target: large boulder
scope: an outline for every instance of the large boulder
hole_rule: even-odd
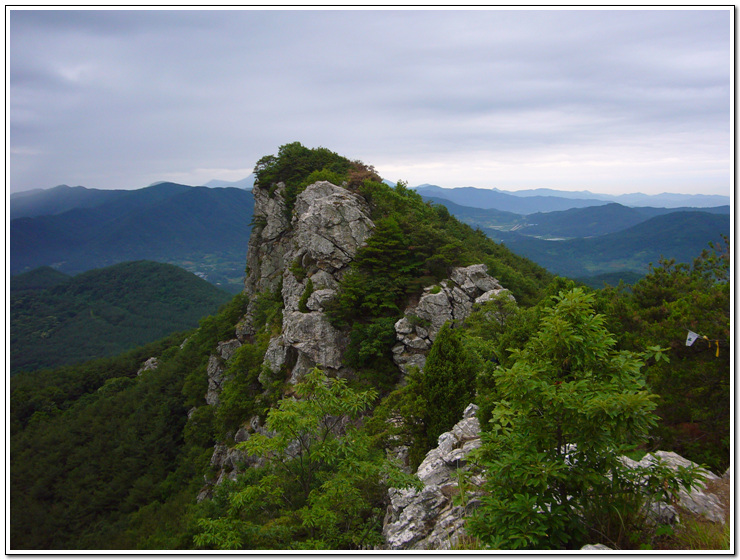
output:
[[[625,457],[620,458],[626,466],[633,468],[648,467],[659,463],[675,471],[681,468],[694,469],[703,479],[689,490],[681,488],[678,493],[677,500],[678,506],[696,515],[701,516],[715,523],[725,523],[725,509],[719,497],[707,489],[710,483],[719,481],[720,477],[673,452],[657,451],[645,455],[639,462]],[[679,520],[678,512],[673,505],[658,501],[650,504],[651,510],[647,518],[659,524],[674,523]]]

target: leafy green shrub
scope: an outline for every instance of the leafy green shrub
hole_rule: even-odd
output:
[[[267,549],[284,548],[287,542],[296,548],[329,549],[357,549],[382,543],[380,532],[384,510],[381,506],[388,486],[404,487],[418,484],[418,480],[405,474],[371,446],[368,437],[362,431],[350,428],[343,436],[336,431],[341,418],[354,419],[372,403],[376,396],[374,391],[356,392],[348,387],[346,380],[328,378],[316,368],[294,387],[298,398],[284,398],[268,413],[266,428],[275,435],[268,437],[257,434],[238,446],[251,455],[259,455],[268,461],[264,469],[251,469],[221,497],[225,504],[215,511],[216,516],[200,518],[195,544],[200,547],[232,549]],[[296,449],[294,444],[297,439],[302,444]]]
[[[285,184],[285,199],[287,216],[291,216],[297,195],[308,184],[307,180],[314,171],[329,177],[342,183],[339,179],[345,177],[351,166],[351,162],[346,158],[335,153],[325,148],[307,148],[298,142],[294,142],[280,147],[277,156],[271,155],[262,157],[256,164],[254,169],[256,187],[267,189],[272,197],[276,184],[280,182]]]
[[[477,374],[482,368],[482,363],[478,355],[467,347],[460,332],[447,323],[439,331],[429,352],[423,369],[420,388],[426,400],[424,423],[426,427],[426,439],[423,453],[436,446],[439,435],[449,430],[459,421],[466,406],[474,401]]]
[[[305,278],[307,274],[306,268],[302,265],[300,258],[296,258],[291,264],[289,268],[290,271],[298,282],[302,282]]]
[[[228,380],[223,385],[219,399],[220,403],[216,410],[215,416],[217,432],[220,437],[237,430],[246,419],[260,412],[258,397],[262,390],[258,378],[261,371],[267,344],[266,336],[261,341],[250,344],[244,344],[238,348],[228,362],[223,377]]]
[[[305,187],[314,183],[321,181],[327,181],[335,185],[340,186],[345,182],[346,178],[344,174],[337,173],[325,168],[317,171],[314,171],[302,182],[301,187]]]
[[[494,371],[499,400],[493,412],[491,430],[483,435],[481,463],[490,474],[481,506],[469,523],[472,533],[494,548],[560,548],[580,545],[588,538],[590,526],[584,524],[583,514],[592,519],[605,519],[613,512],[624,517],[635,509],[634,497],[639,494],[618,458],[625,445],[641,441],[656,422],[654,398],[647,391],[641,369],[645,363],[632,353],[615,351],[615,340],[605,327],[605,317],[593,313],[594,298],[579,288],[559,294],[554,306],[544,309],[539,331],[529,341],[523,350],[516,350],[513,365]]]
[[[284,306],[282,296],[282,284],[274,291],[268,290],[256,295],[254,298],[253,325],[256,332],[273,330],[279,331],[282,324],[282,311]]]
[[[663,260],[651,268],[651,272],[629,289],[612,287],[599,293],[604,311],[611,319],[611,328],[618,333],[621,347],[634,351],[644,351],[647,340],[669,349],[670,362],[658,362],[649,369],[648,380],[651,390],[660,396],[657,413],[662,420],[651,432],[655,448],[670,449],[695,462],[709,465],[715,471],[724,471],[730,463],[730,437],[731,323],[730,257],[729,244],[720,243],[703,252],[691,265]],[[685,344],[688,328],[710,340],[698,339],[691,347]]]

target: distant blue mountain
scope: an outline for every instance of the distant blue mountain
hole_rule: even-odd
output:
[[[9,199],[10,203],[10,219],[60,214],[76,208],[92,208],[118,199],[125,196],[128,191],[124,190],[106,190],[87,188],[81,186],[71,187],[64,184],[50,189],[38,189],[11,194]]]
[[[493,208],[523,214],[530,214],[536,212],[547,212],[592,206],[609,202],[616,202],[625,206],[640,207],[644,206],[670,208],[689,207],[698,208],[717,207],[731,204],[730,197],[718,195],[705,195],[701,194],[691,195],[668,193],[649,195],[638,193],[619,195],[610,195],[593,193],[589,191],[564,191],[544,188],[515,191],[505,191],[497,189],[484,189],[472,187],[452,188],[443,188],[435,185],[425,184],[414,188],[421,194],[446,199],[461,205],[479,208]],[[518,202],[509,197],[527,199],[527,203]]]
[[[720,242],[722,237],[730,235],[730,215],[723,213],[715,213],[694,210],[672,212],[656,216],[620,231],[589,238],[576,238],[560,241],[550,241],[520,234],[516,232],[493,232],[511,251],[532,260],[552,273],[573,278],[591,276],[626,270],[641,274],[647,274],[649,263],[657,264],[660,258],[674,259],[678,262],[689,263],[713,242]],[[482,228],[484,232],[489,233],[488,229]]]
[[[255,180],[255,174],[250,174],[249,176],[240,180],[235,181],[215,180],[208,181],[204,186],[212,188],[236,188],[252,190]]]
[[[85,205],[64,212],[12,219],[10,223],[10,274],[17,274],[42,266],[50,266],[69,275],[126,261],[147,260],[176,264],[204,277],[215,284],[231,291],[240,291],[254,202],[252,192],[243,189],[195,187],[172,183],[161,183],[141,189],[124,191],[95,191],[91,193],[82,187],[76,192]],[[53,199],[57,196],[56,188],[36,194],[36,210],[49,205],[43,199],[43,192]],[[110,198],[103,193],[118,193]],[[93,199],[97,200],[93,207],[89,201]]]
[[[442,198],[463,206],[485,209],[493,209],[525,215],[540,212],[547,212],[606,204],[606,201],[591,199],[582,199],[551,196],[538,196],[525,197],[490,189],[482,189],[471,187],[465,187],[448,189],[432,185],[417,186],[415,191],[425,197]]]

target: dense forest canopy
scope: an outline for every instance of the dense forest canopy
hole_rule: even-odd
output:
[[[11,373],[57,367],[96,358],[113,356],[130,349],[161,338],[172,332],[195,327],[203,316],[213,312],[230,299],[230,295],[202,279],[176,266],[148,261],[134,261],[90,271],[71,277],[46,266],[11,278],[10,315]]]
[[[294,142],[256,163],[257,187],[272,192],[279,181],[285,185],[288,213],[302,189],[316,180],[327,180],[360,195],[369,204],[375,229],[350,266],[326,312],[333,326],[345,333],[348,341],[344,361],[356,374],[346,379],[330,378],[317,369],[293,386],[281,372],[266,371],[262,361],[272,336],[280,332],[283,306],[279,291],[252,295],[254,335],[227,359],[219,407],[206,402],[209,360],[218,352],[219,342],[233,339],[251,298],[241,293],[196,328],[113,358],[15,376],[11,381],[10,541],[12,549],[360,549],[381,545],[388,486],[412,487],[419,482],[388,459],[387,451],[400,443],[409,446],[411,468],[419,463],[441,432],[449,430],[469,402],[478,403],[485,436],[481,461],[489,466],[489,496],[471,527],[484,547],[575,548],[604,527],[606,511],[626,512],[640,505],[607,492],[605,467],[614,468],[615,453],[671,449],[718,472],[728,467],[730,443],[730,244],[719,240],[689,264],[663,260],[634,286],[594,290],[552,275],[454,218],[443,206],[427,203],[403,184],[385,185],[371,166]],[[403,376],[391,359],[395,322],[425,287],[431,289],[456,266],[482,263],[515,297],[501,296],[478,306],[463,323],[445,326],[434,341],[425,366]],[[196,500],[205,480],[215,482],[211,459],[217,442],[245,450],[256,462],[233,479],[214,486],[211,498]],[[532,530],[509,521],[539,499],[531,489],[541,489],[562,504]],[[574,478],[557,452],[571,438],[589,455]],[[235,433],[256,415],[274,437],[255,434],[239,444]],[[553,477],[530,483],[528,467],[546,459]],[[639,547],[645,534],[636,531],[618,542],[625,547]],[[706,337],[689,347],[684,344],[688,328]],[[144,360],[157,356],[158,368],[137,374]],[[587,509],[588,527],[573,513]],[[299,277],[300,264],[285,263]],[[557,390],[568,394],[553,405]],[[496,480],[495,467],[509,474]],[[341,418],[345,429],[333,429]]]

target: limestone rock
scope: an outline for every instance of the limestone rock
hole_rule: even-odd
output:
[[[350,263],[359,247],[369,236],[374,226],[370,218],[369,208],[363,198],[343,188],[324,181],[320,181],[309,186],[298,196],[295,205],[295,216],[292,223],[295,233],[296,244],[307,252],[321,270],[333,271],[342,268]]]
[[[245,279],[245,290],[250,296],[268,290],[275,290],[280,280],[285,267],[284,258],[287,243],[282,239],[291,225],[287,215],[284,195],[286,186],[280,182],[270,195],[269,189],[256,187],[252,190],[255,204],[253,214],[254,225],[248,246],[247,257],[247,265],[248,273]]]
[[[486,265],[478,264],[467,267],[457,267],[452,270],[450,279],[443,281],[440,285],[426,288],[417,304],[406,309],[405,316],[394,325],[399,344],[393,350],[393,361],[406,373],[412,365],[423,369],[427,354],[439,331],[446,322],[454,324],[464,321],[472,312],[475,304],[484,303],[505,290],[496,279],[488,275]]]
[[[241,342],[237,339],[233,339],[228,341],[219,342],[216,354],[210,356],[207,366],[208,386],[208,390],[205,399],[207,404],[216,406],[220,403],[219,396],[224,383],[229,380],[224,377],[225,369],[225,362],[229,360],[233,355],[237,348],[241,347]]]
[[[724,507],[719,499],[715,494],[708,492],[706,482],[719,480],[718,476],[711,472],[704,469],[699,469],[700,474],[704,477],[705,482],[700,482],[689,490],[680,489],[678,493],[678,506],[716,523],[723,523],[725,519]],[[680,467],[697,469],[698,465],[673,452],[657,451],[647,454],[638,462],[625,457],[621,458],[622,462],[629,467],[647,467],[659,461],[675,471]],[[676,523],[679,518],[675,508],[662,502],[656,502],[650,505],[651,511],[648,516],[648,520],[657,524]]]
[[[368,204],[361,196],[326,181],[320,181],[306,187],[297,197],[289,221],[286,213],[284,186],[278,183],[271,197],[263,188],[255,188],[255,228],[250,239],[248,253],[248,272],[244,290],[250,297],[266,290],[275,291],[280,285],[283,304],[282,332],[270,341],[264,363],[270,371],[277,372],[285,367],[289,373],[288,382],[295,383],[313,367],[322,366],[330,374],[337,374],[344,370],[341,359],[347,343],[347,337],[332,327],[323,312],[328,301],[334,298],[340,281],[359,248],[371,234],[374,228]],[[255,305],[251,299],[246,316],[237,329],[237,336],[244,341],[254,334],[252,322]],[[314,288],[306,302],[307,314],[299,310],[301,298],[305,295],[309,280]]]
[[[297,311],[283,314],[283,332],[282,337],[285,343],[296,349],[298,353],[310,359],[314,365],[321,366],[325,368],[338,369],[342,367],[342,350],[346,343],[344,335],[332,327],[325,315],[319,312],[304,313]]]
[[[419,550],[450,549],[464,533],[464,519],[477,505],[478,486],[484,481],[479,477],[470,477],[472,492],[466,493],[466,499],[457,503],[455,497],[460,495],[458,469],[467,472],[466,460],[467,454],[480,444],[480,427],[476,416],[478,407],[472,404],[465,409],[463,419],[450,431],[439,436],[437,448],[431,450],[419,466],[416,473],[424,485],[423,490],[407,489],[389,489],[390,502],[383,529],[387,547],[393,550]]]
[[[137,372],[137,376],[139,376],[146,371],[150,371],[154,370],[158,367],[159,363],[158,358],[152,357],[145,361]]]

